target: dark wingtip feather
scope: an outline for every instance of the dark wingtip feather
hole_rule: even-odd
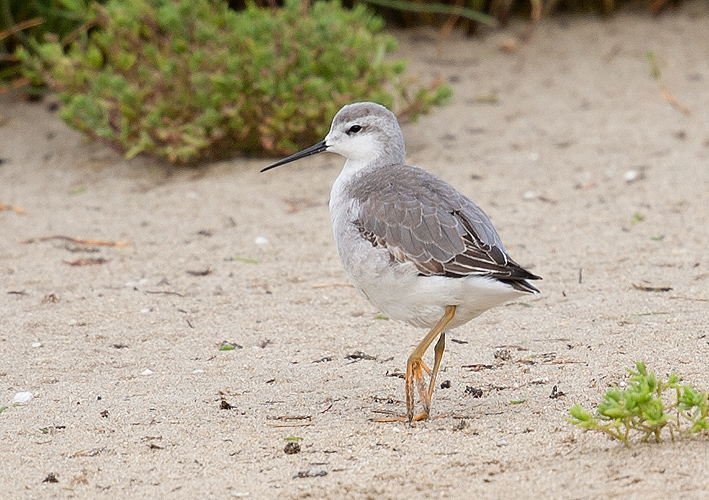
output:
[[[518,291],[526,293],[538,294],[542,293],[538,289],[525,280],[503,280],[505,279],[499,280],[511,286]]]
[[[528,271],[517,264],[513,261],[510,261],[508,265],[513,269],[510,277],[498,278],[498,280],[513,287],[514,289],[524,293],[540,294],[541,292],[537,288],[526,280],[541,280],[542,278]]]

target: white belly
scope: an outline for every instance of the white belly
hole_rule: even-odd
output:
[[[346,240],[338,244],[338,250],[344,267],[356,289],[388,317],[419,327],[432,328],[444,314],[446,306],[452,305],[457,306],[455,316],[448,328],[452,329],[467,322],[493,307],[519,296],[518,292],[511,287],[493,279],[477,277],[453,278],[438,276],[421,276],[413,264],[392,262],[387,250],[375,248],[366,240],[361,238],[353,240]],[[358,248],[355,256],[352,248]]]

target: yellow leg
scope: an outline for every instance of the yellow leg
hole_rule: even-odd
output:
[[[445,345],[446,341],[445,338],[446,334],[445,331],[441,333],[439,339],[434,349],[435,355],[434,365],[430,380],[428,394],[428,400],[430,401],[434,390],[437,373],[440,367],[440,363],[445,349]]]
[[[447,306],[443,316],[411,354],[408,360],[405,381],[407,416],[409,422],[427,419],[430,409],[430,403],[437,374],[445,346],[445,336],[443,330],[453,318],[456,310],[456,306]],[[441,336],[435,348],[435,357],[433,371],[428,370],[422,359],[426,351],[435,338]],[[414,385],[418,386],[419,397],[423,407],[423,412],[414,417]],[[429,387],[425,391],[423,371],[429,372],[431,376]]]

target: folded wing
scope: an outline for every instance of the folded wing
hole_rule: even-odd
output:
[[[360,213],[355,223],[363,236],[374,245],[388,250],[393,260],[400,262],[412,262],[423,276],[445,276],[455,278],[463,278],[469,276],[483,276],[497,279],[523,292],[538,293],[537,289],[525,280],[541,279],[521,267],[510,258],[491,222],[487,216],[477,205],[446,183],[428,172],[409,166],[388,167],[387,177],[370,174],[352,193],[359,202]],[[393,183],[385,179],[397,179]]]

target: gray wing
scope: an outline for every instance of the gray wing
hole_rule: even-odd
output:
[[[474,275],[492,277],[508,283],[519,290],[535,293],[536,289],[524,280],[539,278],[516,264],[508,255],[488,216],[474,203],[445,182],[428,172],[409,166],[387,167],[386,176],[369,173],[352,192],[360,205],[359,218],[355,223],[363,236],[376,246],[386,248],[394,260],[401,262],[411,261],[423,276],[440,275],[451,277],[464,277]]]

